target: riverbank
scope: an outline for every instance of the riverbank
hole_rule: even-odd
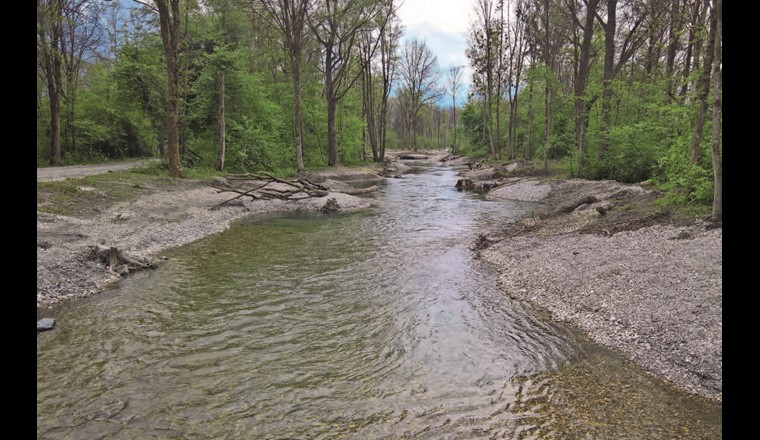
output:
[[[610,181],[589,181],[577,179],[554,179],[520,161],[494,167],[469,163],[472,169],[461,173],[464,186],[486,193],[486,198],[538,201],[544,205],[544,211],[514,224],[483,232],[472,246],[483,260],[490,262],[500,270],[499,284],[510,297],[531,302],[549,311],[554,319],[573,323],[587,332],[594,341],[622,352],[647,371],[668,381],[687,392],[722,401],[722,226],[706,220],[689,220],[655,206],[656,192],[650,188]],[[452,164],[465,165],[468,160],[459,158]]]
[[[236,195],[230,192],[220,192],[212,186],[228,183],[221,179],[178,179],[156,178],[131,180],[121,172],[95,178],[70,177],[58,187],[46,188],[51,192],[42,195],[38,184],[37,238],[37,310],[65,300],[90,296],[112,286],[131,271],[154,267],[162,261],[160,255],[162,251],[184,245],[227,229],[233,221],[248,215],[275,212],[322,210],[328,202],[330,211],[348,212],[366,208],[370,205],[366,200],[351,194],[373,190],[365,188],[357,191],[353,184],[357,183],[364,187],[385,180],[384,175],[404,173],[404,164],[394,162],[361,167],[343,167],[306,174],[307,179],[328,188],[328,193],[320,197],[306,197],[296,200],[252,200],[246,197],[222,204]],[[125,199],[113,204],[115,193]],[[118,183],[122,188],[113,189]],[[58,197],[62,192],[67,197]]]
[[[537,201],[545,208],[530,218],[482,233],[472,248],[485,260],[495,265],[502,272],[499,281],[507,295],[546,308],[555,319],[570,322],[585,330],[594,341],[620,351],[652,374],[666,379],[687,392],[722,401],[722,226],[684,219],[662,210],[653,203],[657,194],[649,187],[612,182],[558,179],[518,162],[492,167],[436,152],[407,154],[408,159],[442,160],[453,166],[472,167],[462,174],[472,188],[485,192],[487,199],[511,199]],[[92,194],[101,191],[84,180],[71,179],[66,181],[76,189],[77,199],[64,214],[51,212],[51,202],[38,194],[37,235],[37,310],[64,300],[88,296],[112,286],[123,277],[102,262],[102,252],[114,248],[138,266],[148,267],[161,263],[161,252],[227,229],[234,220],[255,213],[322,208],[328,199],[335,198],[341,210],[363,209],[367,201],[350,195],[358,181],[364,185],[406,172],[403,162],[393,160],[391,168],[376,165],[360,168],[341,168],[309,174],[309,179],[331,189],[329,196],[296,201],[243,199],[211,209],[234,195],[216,192],[211,179],[157,179],[139,184],[125,180],[125,187],[140,194],[112,204],[98,204]],[[398,158],[401,153],[391,153],[389,157]]]

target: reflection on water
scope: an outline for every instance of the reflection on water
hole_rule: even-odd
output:
[[[591,344],[571,328],[551,322],[530,307],[505,297],[495,286],[496,273],[473,257],[467,246],[479,228],[489,223],[510,221],[541,206],[529,203],[489,202],[454,189],[455,170],[428,165],[419,173],[392,180],[371,196],[374,208],[362,213],[343,215],[266,216],[242,221],[228,231],[170,253],[172,260],[154,272],[133,275],[116,290],[57,309],[58,330],[38,335],[37,427],[40,438],[415,438],[721,438],[721,406],[671,390],[616,355]]]

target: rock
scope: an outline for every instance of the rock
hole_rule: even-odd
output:
[[[222,177],[214,177],[210,180],[213,185],[226,187],[229,186],[228,180]]]
[[[684,230],[682,230],[674,237],[669,238],[672,239],[676,239],[680,240],[687,239],[692,239],[693,237],[688,231]]]
[[[124,276],[128,274],[129,274],[129,269],[127,265],[126,264],[122,264],[115,267],[113,268],[114,272],[120,276]]]
[[[52,318],[43,318],[43,319],[37,321],[37,331],[43,331],[52,330],[55,325],[55,320]]]
[[[311,197],[305,192],[298,192],[288,197],[288,199],[294,200],[305,199]]]
[[[337,212],[340,210],[340,206],[335,198],[328,198],[321,210],[324,212]]]
[[[473,188],[474,188],[474,184],[472,180],[470,179],[458,179],[455,185],[455,187],[459,190],[469,190]]]

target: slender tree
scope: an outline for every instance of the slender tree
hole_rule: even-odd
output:
[[[582,32],[582,36],[579,50],[580,54],[574,82],[574,127],[575,143],[578,149],[577,168],[582,169],[586,163],[587,152],[585,147],[587,144],[584,140],[584,135],[588,130],[588,114],[594,102],[585,95],[590,74],[592,41],[594,33],[594,20],[598,12],[599,0],[582,0],[585,7],[583,23],[577,17],[577,4],[575,0],[565,0],[570,10],[570,14],[576,25]]]
[[[450,93],[452,100],[453,134],[452,151],[456,153],[457,145],[457,113],[456,115],[457,104],[456,100],[457,94],[462,84],[462,66],[455,66],[448,70],[448,92]]]
[[[221,172],[224,166],[225,156],[225,101],[224,78],[224,71],[218,71],[218,83],[219,105],[219,144],[216,165],[216,170]]]
[[[720,140],[721,140],[721,117],[722,111],[721,107],[722,91],[722,0],[716,0],[715,7],[716,24],[714,41],[712,73],[713,89],[713,101],[712,140],[711,144],[712,160],[712,164],[714,179],[714,193],[712,209],[712,217],[716,220],[722,220],[722,160]]]
[[[48,94],[50,113],[50,165],[61,165],[61,146],[60,107],[63,90],[62,71],[62,28],[64,0],[37,0],[37,41],[38,65],[43,75]]]
[[[294,99],[294,121],[293,125],[297,173],[304,173],[304,168],[303,156],[302,115],[301,67],[304,54],[304,47],[309,37],[306,26],[307,14],[310,9],[313,0],[261,0],[268,17],[282,36],[284,46],[290,62],[289,73],[292,82]]]
[[[717,36],[717,19],[716,8],[713,7],[710,11],[710,27],[707,45],[710,49],[706,52],[702,69],[697,86],[697,98],[699,105],[694,126],[694,133],[690,148],[690,156],[691,162],[696,164],[699,160],[699,153],[703,135],[705,119],[708,105],[711,74],[713,70],[715,51],[714,49]]]
[[[106,5],[103,3],[86,0],[64,0],[62,28],[61,51],[63,77],[65,78],[64,85],[63,101],[66,114],[64,128],[65,137],[68,141],[67,144],[72,151],[76,151],[76,141],[75,118],[76,100],[82,68],[82,62],[86,55],[92,55],[102,44],[103,25],[101,21]]]
[[[399,93],[399,103],[405,117],[405,124],[407,132],[407,143],[414,151],[417,147],[416,136],[419,126],[421,111],[424,107],[434,102],[441,94],[438,84],[439,76],[437,58],[423,41],[412,39],[405,44],[400,57],[399,72],[401,83],[401,89]]]
[[[168,176],[175,178],[183,177],[179,148],[179,43],[180,21],[180,0],[154,0],[154,6],[140,0],[133,0],[144,5],[153,11],[159,13],[160,31],[166,65],[167,77],[166,116],[166,128],[167,142],[165,152],[168,163]]]
[[[349,92],[361,75],[361,70],[354,68],[358,58],[355,52],[362,30],[372,26],[375,18],[381,10],[380,3],[363,0],[319,0],[315,12],[307,17],[310,28],[321,47],[323,59],[322,66],[324,77],[324,93],[327,110],[328,148],[328,166],[336,166],[339,160],[335,117],[338,102]],[[373,54],[378,42],[377,40],[371,50]]]

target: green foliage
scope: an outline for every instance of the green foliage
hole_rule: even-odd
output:
[[[664,204],[674,206],[696,205],[711,206],[713,194],[713,180],[712,171],[709,165],[692,163],[689,157],[689,138],[680,138],[665,155],[658,160],[658,166],[655,181],[659,187],[667,192],[663,200]]]

